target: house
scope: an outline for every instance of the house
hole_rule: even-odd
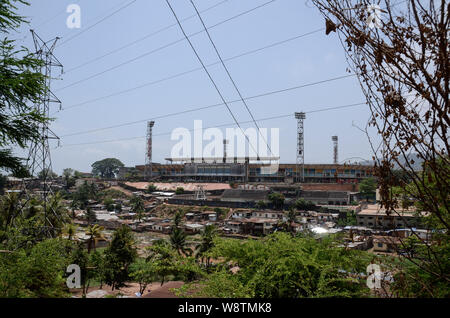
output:
[[[375,252],[390,253],[395,253],[402,244],[401,239],[397,237],[381,236],[373,236],[373,251]]]
[[[275,211],[253,211],[252,213],[252,217],[255,218],[265,218],[274,219],[278,219],[282,220],[284,217],[284,213]]]

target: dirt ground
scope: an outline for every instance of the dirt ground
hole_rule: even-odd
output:
[[[125,298],[137,298],[135,293],[139,292],[139,283],[130,283],[123,287],[118,290],[116,288],[113,292],[111,287],[106,285],[101,289],[97,286],[89,288],[87,298],[103,298],[107,295],[118,295]],[[146,290],[142,296],[144,298],[178,298],[170,289],[175,288],[180,288],[184,283],[180,281],[171,281],[166,283],[164,283],[162,287],[159,281],[151,284],[147,286]],[[77,290],[72,293],[73,297],[80,298],[82,294],[81,290]],[[90,296],[89,293],[93,293]]]

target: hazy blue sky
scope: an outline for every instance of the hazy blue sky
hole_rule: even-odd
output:
[[[31,26],[45,40],[58,36],[62,37],[55,53],[68,72],[53,82],[53,89],[65,108],[199,67],[197,60],[186,40],[68,88],[66,86],[118,65],[183,37],[178,25],[84,67],[69,71],[71,69],[175,22],[174,18],[164,0],[139,0],[110,18],[87,30],[90,26],[129,1],[119,0],[35,0],[30,7],[21,7],[20,12],[31,19]],[[151,118],[192,108],[220,103],[220,98],[203,70],[199,70],[176,78],[56,113],[51,129],[61,137],[62,147],[55,149],[56,143],[52,144],[53,169],[59,173],[67,167],[90,172],[92,162],[108,157],[116,157],[129,166],[145,163],[145,138],[87,145],[76,144],[146,136],[146,122],[75,136],[65,136],[73,133]],[[242,93],[246,97],[345,75],[347,66],[343,50],[335,33],[328,36],[323,31],[227,62],[228,67]],[[277,0],[252,12],[217,26],[210,31],[222,56],[227,58],[324,27],[324,20],[312,5],[303,0]],[[366,136],[351,124],[364,125],[370,115],[367,106],[307,114],[305,122],[305,163],[332,163],[332,135],[339,135],[339,160],[351,157],[371,158],[371,152]],[[355,103],[364,101],[357,79],[351,77],[336,81],[249,100],[248,104],[257,119]],[[193,128],[194,119],[201,119],[205,127],[227,124],[232,127],[233,120],[225,106],[157,120],[154,129],[154,134],[170,133],[176,127]],[[280,148],[281,162],[295,162],[297,121],[292,117],[259,122],[260,127],[278,127],[280,131]],[[269,0],[230,0],[202,14],[208,27],[264,3]],[[228,101],[239,98],[220,64],[208,68]],[[168,134],[154,137],[154,162],[164,162],[175,143]],[[217,58],[204,32],[191,38],[206,64],[216,62]],[[63,12],[70,3],[79,3],[82,11],[82,29],[68,29],[65,22],[70,13]],[[196,13],[188,0],[171,0],[180,19]],[[247,121],[251,119],[242,103],[232,103],[231,107],[239,121]],[[182,23],[189,34],[203,29],[196,17]],[[29,27],[24,27],[17,38],[26,37],[23,42],[27,47],[32,45]],[[196,0],[200,11],[212,6],[222,0]],[[65,43],[68,39],[84,30],[82,34]]]

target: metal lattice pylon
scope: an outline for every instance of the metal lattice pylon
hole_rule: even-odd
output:
[[[43,206],[45,215],[45,219],[49,224],[45,224],[51,227],[53,226],[48,219],[48,205],[49,197],[52,193],[51,185],[52,181],[52,166],[49,143],[49,140],[60,140],[50,128],[48,123],[41,123],[39,127],[40,135],[39,139],[29,146],[29,153],[27,161],[27,167],[31,177],[31,182],[24,183],[25,192],[27,197],[30,197],[29,189],[35,186],[37,180],[41,189],[41,198],[43,202]],[[57,103],[61,106],[61,102],[51,91],[52,69],[56,67],[61,68],[62,75],[62,65],[59,61],[53,54],[56,44],[59,39],[58,37],[47,42],[43,40],[32,30],[31,31],[35,48],[34,58],[43,62],[37,71],[44,75],[45,85],[45,90],[38,102],[35,105],[35,110],[42,116],[46,118],[50,118],[50,103]]]
[[[196,200],[200,200],[205,201],[206,199],[206,194],[204,190],[203,186],[199,185],[201,186],[197,186],[197,189],[195,194]]]

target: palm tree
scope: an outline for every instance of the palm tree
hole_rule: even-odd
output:
[[[91,250],[91,246],[93,246],[95,251],[96,244],[99,239],[105,239],[102,232],[104,229],[104,227],[97,224],[93,225],[89,225],[88,229],[86,231],[86,235],[88,235],[89,236],[88,241],[88,252],[89,254]]]
[[[145,207],[144,202],[141,197],[135,196],[131,199],[131,208],[134,213],[136,213],[139,221],[140,222],[142,218],[143,212],[145,211]]]
[[[291,232],[292,232],[292,223],[294,223],[296,219],[296,214],[295,209],[290,209],[288,213],[287,222],[288,220],[288,231]]]
[[[46,219],[44,220],[44,224],[48,224],[51,228],[51,232],[53,237],[60,234],[62,231],[64,226],[70,219],[68,215],[68,211],[66,207],[62,201],[62,197],[60,193],[56,193],[55,195],[51,196],[49,201],[46,207]]]
[[[76,234],[77,226],[71,223],[67,223],[64,228],[63,233],[67,234],[68,235],[68,239],[69,241],[73,239],[71,238]]]
[[[214,225],[206,225],[202,233],[202,239],[200,243],[196,246],[196,257],[201,257],[201,262],[204,263],[205,255],[214,245],[214,238],[216,234],[216,229]],[[210,263],[210,256],[206,257],[206,267],[209,267]]]
[[[170,241],[172,246],[180,255],[185,254],[183,255],[188,255],[192,254],[192,250],[185,245],[187,245],[186,240],[186,236],[187,236],[183,229],[181,229],[182,221],[182,213],[183,212],[179,211],[175,213],[174,220],[174,224],[172,227],[172,231],[170,237]]]

